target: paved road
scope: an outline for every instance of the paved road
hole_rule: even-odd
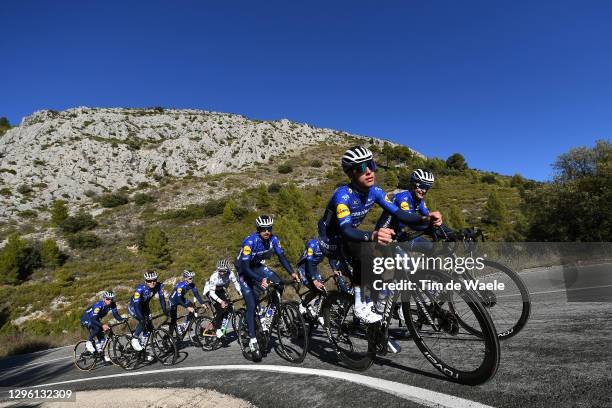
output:
[[[200,387],[212,389],[246,399],[261,407],[290,405],[297,407],[334,406],[371,407],[374,403],[392,407],[433,406],[436,400],[442,406],[469,406],[468,401],[494,406],[516,406],[521,397],[512,386],[516,372],[506,368],[524,363],[520,361],[520,347],[543,341],[535,322],[514,338],[502,344],[502,356],[500,369],[494,379],[483,385],[475,387],[462,386],[449,381],[432,368],[410,340],[402,341],[403,351],[399,355],[380,357],[368,371],[360,373],[348,370],[340,365],[322,333],[318,332],[313,337],[310,353],[297,372],[280,372],[284,367],[295,368],[273,352],[257,365],[245,360],[235,342],[225,348],[208,353],[190,346],[181,350],[181,361],[169,371],[158,363],[128,374],[117,367],[101,367],[87,373],[76,370],[72,364],[71,356],[72,348],[67,347],[8,358],[0,361],[0,386],[9,387],[28,386],[78,380],[67,384],[56,386],[77,390],[127,387]],[[559,267],[529,271],[522,274],[532,294],[532,320],[545,322],[547,318],[543,311],[554,307],[564,311],[569,301],[576,300],[576,293],[582,292],[578,299],[582,301],[595,298],[602,303],[584,303],[596,314],[608,315],[612,310],[611,304],[612,296],[612,264],[582,267],[579,272],[582,279],[573,279],[571,287],[567,289],[564,276],[568,273]],[[228,365],[236,365],[233,369],[218,366]],[[444,395],[459,397],[444,399]]]

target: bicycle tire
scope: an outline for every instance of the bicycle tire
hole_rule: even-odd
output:
[[[202,349],[206,351],[210,351],[220,348],[219,340],[216,336],[216,333],[210,334],[205,334],[208,328],[212,323],[214,318],[212,316],[204,315],[200,315],[194,324],[195,328],[194,330],[196,335],[197,341]]]
[[[520,301],[521,307],[520,313],[505,312],[501,312],[501,309],[499,300],[505,297],[518,296],[516,295],[507,295],[497,296],[495,304],[491,305],[486,302],[482,302],[489,313],[496,328],[499,339],[504,340],[511,338],[520,332],[525,326],[529,318],[531,309],[531,303],[528,288],[518,273],[503,264],[493,261],[487,260],[483,260],[483,264],[488,267],[499,271],[510,279],[516,286],[521,297]],[[477,329],[472,327],[461,319],[460,322],[465,329],[477,335],[481,334]],[[506,318],[510,313],[510,317]]]
[[[479,385],[494,377],[499,365],[500,355],[499,340],[493,323],[486,309],[477,299],[474,293],[461,285],[462,289],[457,291],[434,293],[418,288],[414,291],[406,293],[402,307],[406,323],[413,340],[421,352],[432,365],[441,373],[459,383],[469,385]],[[465,335],[459,331],[460,324],[452,325],[453,329],[444,330],[435,328],[422,320],[438,321],[438,326],[442,327],[442,316],[446,316],[450,321],[454,321],[458,313],[457,306],[461,300],[467,304],[469,311],[465,311],[464,320],[470,312],[481,329],[481,335],[476,335],[472,333]],[[431,280],[436,279],[444,284],[452,280],[447,273],[438,271],[421,271],[421,277],[426,276]],[[446,335],[450,345],[440,345],[440,352],[436,352],[434,346],[438,345],[442,337],[438,336],[437,342],[435,335]],[[475,366],[468,369],[455,367],[456,364],[467,364],[473,361]],[[479,346],[483,350],[474,352],[474,348],[467,349],[466,344]],[[463,349],[471,353],[463,355],[458,355]],[[453,351],[451,346],[458,344],[462,346]],[[450,363],[449,359],[456,357],[457,363]],[[423,299],[429,301],[427,305],[423,304]],[[444,351],[444,360],[439,356]],[[447,306],[449,310],[441,309]],[[458,341],[465,341],[461,345]],[[416,306],[412,308],[413,301]]]
[[[351,369],[359,371],[365,371],[371,366],[374,360],[376,352],[375,345],[370,340],[373,334],[371,330],[375,330],[374,325],[364,325],[358,322],[351,312],[354,306],[354,299],[352,295],[345,292],[335,291],[330,291],[324,300],[322,306],[325,331],[339,360]],[[359,336],[363,338],[361,343],[365,342],[365,349],[356,350],[356,340]],[[351,337],[355,338],[353,341]]]
[[[281,356],[293,364],[298,364],[303,362],[308,351],[309,341],[309,335],[303,317],[299,311],[298,307],[294,304],[290,303],[281,303],[279,306],[278,315],[275,321],[276,334],[278,339],[280,352]],[[283,336],[286,334],[290,335],[287,337]]]
[[[158,328],[152,331],[150,342],[151,342],[151,347],[156,358],[162,365],[169,366],[174,365],[178,357],[178,352],[174,338],[168,331],[162,328]]]
[[[114,336],[113,340],[112,349],[112,354],[111,361],[125,370],[130,370],[134,368],[133,364],[137,359],[137,353],[132,347],[131,342],[132,336],[125,334],[120,336]]]
[[[80,340],[75,346],[73,350],[73,361],[75,365],[79,370],[84,371],[90,371],[96,366],[97,358],[95,353],[92,353],[86,349],[87,340]]]

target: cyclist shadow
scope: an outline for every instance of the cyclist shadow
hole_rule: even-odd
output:
[[[439,374],[421,370],[421,369],[415,367],[411,367],[400,364],[389,359],[381,356],[377,356],[374,360],[374,364],[381,366],[390,367],[417,375],[427,377],[452,383],[455,383],[451,379],[445,376]]]
[[[308,353],[314,357],[318,358],[320,361],[337,366],[341,367],[345,367],[340,361],[337,356],[335,352],[330,344],[328,339],[324,332],[319,330],[315,330],[310,336],[309,345],[309,349]]]
[[[178,356],[176,362],[174,363],[175,365],[181,363],[186,360],[189,355],[190,354],[185,351],[182,351],[182,350],[178,352]]]

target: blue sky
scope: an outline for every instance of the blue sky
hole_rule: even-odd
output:
[[[443,158],[460,151],[472,167],[544,180],[551,176],[551,162],[574,145],[593,145],[595,140],[612,138],[612,4],[608,1],[395,1],[258,2],[152,1],[142,2],[3,1],[1,8],[0,41],[0,114],[17,123],[29,113],[43,108],[62,109],[77,106],[157,106],[205,109],[243,114],[258,119],[282,118],[394,140],[429,155]]]

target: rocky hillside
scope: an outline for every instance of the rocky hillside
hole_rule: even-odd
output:
[[[56,199],[88,201],[85,197],[122,188],[134,188],[143,182],[154,186],[161,177],[198,177],[226,172],[236,172],[250,165],[266,162],[274,157],[323,142],[336,143],[354,135],[328,129],[321,129],[283,119],[276,121],[251,120],[243,116],[198,110],[101,108],[80,107],[60,112],[49,110],[39,111],[23,119],[21,125],[8,131],[0,140],[0,217],[7,219],[21,212],[44,207]]]

